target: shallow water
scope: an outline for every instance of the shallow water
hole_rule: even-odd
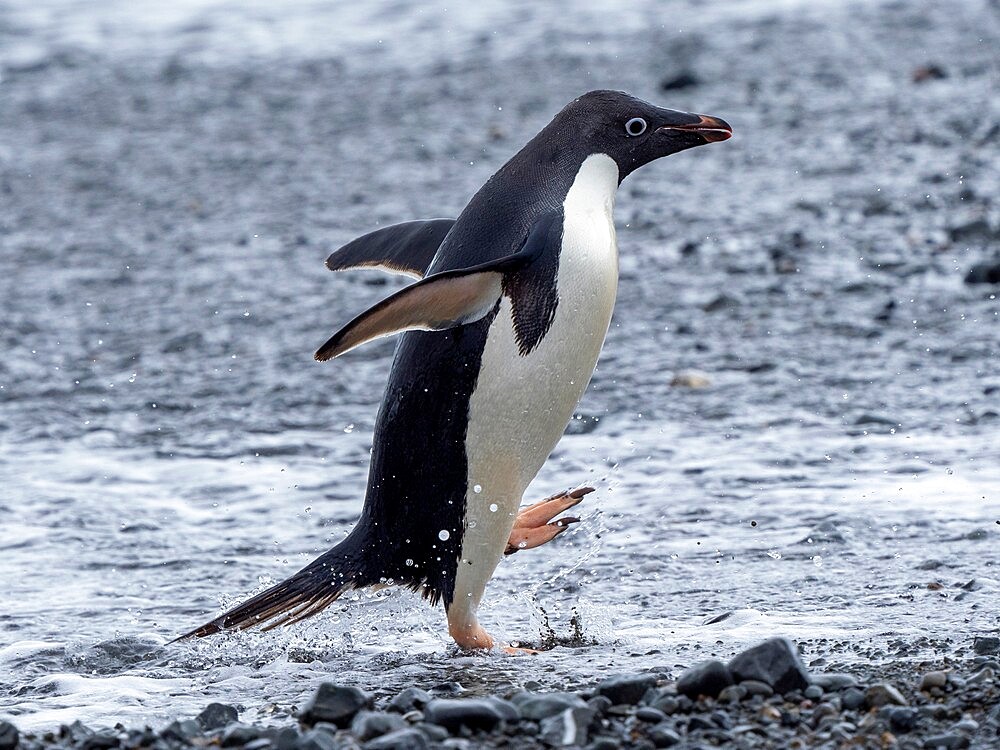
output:
[[[586,687],[610,672],[676,668],[781,633],[802,642],[808,660],[865,671],[888,659],[933,659],[967,650],[973,634],[997,628],[1000,513],[1000,309],[995,288],[962,285],[964,270],[997,250],[997,15],[988,3],[879,5],[715,2],[672,6],[632,2],[613,26],[593,7],[559,19],[532,5],[478,3],[481,13],[453,17],[399,3],[375,18],[301,2],[275,17],[265,7],[190,2],[168,17],[93,14],[80,3],[0,4],[0,258],[0,338],[0,575],[6,584],[0,611],[0,709],[25,730],[83,718],[89,724],[160,724],[217,700],[241,705],[247,721],[283,716],[330,676],[379,692],[456,681],[471,692],[518,686]],[[340,324],[403,282],[364,273],[333,277],[321,265],[329,249],[381,223],[457,213],[474,189],[572,96],[598,86],[624,88],[665,105],[723,115],[737,130],[733,141],[677,155],[630,177],[619,193],[620,298],[600,365],[579,412],[525,500],[587,481],[599,489],[580,506],[583,521],[555,543],[505,560],[487,594],[482,620],[503,638],[557,646],[532,659],[458,655],[448,641],[442,613],[399,591],[357,597],[294,629],[173,645],[166,642],[242,597],[296,570],[349,531],[360,509],[372,429],[393,346],[385,341],[323,366],[310,353]],[[690,67],[705,83],[679,91],[657,92],[659,79]],[[928,61],[942,65],[949,77],[915,86],[909,72]],[[709,388],[671,386],[676,371],[705,371]]]

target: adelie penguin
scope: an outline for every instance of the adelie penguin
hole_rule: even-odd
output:
[[[610,323],[618,283],[618,256],[613,210],[617,187],[631,172],[660,157],[731,137],[731,127],[721,119],[657,107],[618,91],[592,91],[571,102],[478,191],[457,219],[413,221],[372,232],[335,251],[326,262],[331,270],[372,267],[420,278],[352,320],[318,349],[314,358],[325,362],[373,339],[402,332],[376,423],[364,508],[355,529],[340,543],[289,578],[182,637],[199,636],[257,625],[273,627],[313,616],[347,591],[392,584],[420,591],[431,603],[444,602],[450,635],[464,649],[490,649],[495,643],[476,618],[486,585],[504,554],[547,543],[577,519],[552,520],[579,502],[590,488],[561,493],[519,511],[522,495],[559,440],[592,375]]]

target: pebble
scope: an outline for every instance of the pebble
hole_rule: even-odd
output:
[[[229,724],[238,720],[238,712],[236,708],[232,706],[214,702],[209,704],[201,711],[195,719],[202,728],[206,730],[211,730],[223,728]]]
[[[644,722],[656,724],[664,721],[667,719],[667,715],[663,712],[653,707],[642,707],[636,711],[635,715],[637,719]]]
[[[294,746],[295,750],[338,750],[334,737],[328,732],[316,729],[311,729],[300,736]]]
[[[930,750],[948,750],[968,748],[970,744],[969,738],[958,734],[950,733],[948,734],[937,735],[926,738],[923,743],[924,748]]]
[[[405,714],[415,709],[422,709],[425,705],[431,701],[432,697],[427,691],[416,687],[408,687],[395,696],[387,705],[388,709],[400,713]]]
[[[13,750],[19,745],[19,731],[16,726],[6,721],[0,721],[0,750]]]
[[[705,373],[695,370],[679,371],[673,377],[670,382],[670,386],[695,389],[708,388],[712,383],[709,378]]]
[[[256,739],[260,736],[260,730],[255,727],[235,722],[228,725],[223,733],[220,744],[224,747],[229,747],[242,746]]]
[[[384,735],[365,744],[365,750],[426,750],[429,746],[427,738],[418,729],[401,729]]]
[[[677,691],[691,699],[696,699],[702,695],[715,699],[724,688],[734,684],[734,679],[732,674],[725,664],[717,660],[707,660],[695,665],[682,673],[676,684]]]
[[[588,707],[582,708],[568,708],[556,715],[548,717],[541,722],[540,737],[545,744],[555,747],[581,746],[587,743],[587,734],[589,726],[594,717],[594,711]]]
[[[524,719],[538,721],[560,713],[568,708],[587,708],[587,704],[577,695],[570,693],[552,693],[550,694],[533,694],[527,700],[519,701],[515,698],[515,703],[519,708]]]
[[[462,726],[475,730],[491,730],[504,720],[502,714],[486,699],[469,698],[467,699],[435,699],[428,703],[424,710],[425,718],[427,722],[441,726],[452,732],[458,731]]]
[[[901,732],[908,732],[914,729],[917,725],[919,721],[919,713],[912,709],[904,707],[893,707],[889,713],[889,719],[890,725],[894,731]]]
[[[842,707],[846,710],[856,710],[862,707],[865,703],[865,693],[857,688],[849,688],[842,693],[841,700]]]
[[[823,688],[814,684],[807,687],[803,692],[804,697],[811,700],[819,700],[824,694]]]
[[[341,728],[349,726],[355,715],[363,708],[369,705],[371,701],[368,695],[356,687],[350,686],[343,686],[332,683],[323,683],[299,715],[300,722],[308,727],[320,722],[329,722]]]
[[[745,690],[748,697],[761,696],[764,698],[770,698],[774,693],[772,687],[766,683],[756,680],[745,680],[739,683],[739,686]]]
[[[397,730],[406,728],[406,724],[402,717],[397,714],[384,713],[369,711],[361,711],[354,718],[351,724],[351,731],[359,740],[366,741],[389,733]]]
[[[655,685],[657,679],[651,674],[626,674],[611,677],[599,683],[596,689],[597,694],[609,698],[613,704],[622,704],[635,705],[641,700],[647,691]]]
[[[944,688],[947,683],[947,672],[936,670],[923,674],[919,687],[920,691],[926,691],[932,688]]]
[[[785,693],[806,688],[810,683],[810,677],[798,653],[797,647],[787,638],[772,638],[739,654],[729,662],[729,669],[737,681],[748,680],[758,680],[769,685],[778,693]]]
[[[849,674],[837,673],[825,673],[823,674],[813,675],[812,680],[815,685],[817,685],[827,692],[839,691],[851,687],[856,687],[858,683],[856,678]]]
[[[1000,654],[1000,637],[994,636],[978,636],[974,638],[973,649],[977,655],[983,655]],[[998,276],[997,283],[1000,283],[1000,276]]]
[[[985,667],[968,678],[967,684],[976,684],[984,682],[992,682],[995,678],[995,673],[993,669],[989,667]]]
[[[666,748],[671,747],[681,742],[681,736],[667,723],[663,723],[655,726],[647,733],[655,748]]]
[[[865,692],[865,701],[871,707],[880,707],[885,705],[892,704],[903,706],[908,705],[907,701],[895,687],[888,683],[881,683],[870,686]]]
[[[740,685],[730,685],[721,690],[718,696],[718,700],[723,703],[739,703],[747,694],[746,688]]]

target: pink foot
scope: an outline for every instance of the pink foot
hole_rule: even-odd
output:
[[[567,530],[571,524],[578,522],[579,518],[567,517],[552,521],[559,514],[580,503],[584,496],[594,491],[593,487],[581,487],[570,491],[562,492],[528,506],[520,511],[516,519],[504,554],[509,555],[523,549],[530,549],[543,545]]]

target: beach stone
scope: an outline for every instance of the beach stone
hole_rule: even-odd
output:
[[[706,388],[710,386],[711,382],[709,378],[705,373],[694,370],[686,370],[675,373],[669,384],[674,387],[697,389]]]
[[[770,697],[774,694],[773,688],[766,683],[758,680],[745,680],[739,683],[739,687],[744,689],[748,697],[752,697],[758,695],[766,699]]]
[[[393,731],[369,742],[364,745],[365,750],[425,750],[429,747],[427,739],[422,732],[412,728]]]
[[[677,712],[681,706],[679,700],[675,695],[667,694],[663,694],[650,704],[650,706],[657,709],[669,716]]]
[[[523,718],[532,721],[540,721],[560,713],[569,708],[587,708],[587,704],[578,696],[572,693],[550,693],[534,695],[518,704]]]
[[[985,667],[968,678],[968,684],[978,684],[984,682],[989,682],[995,680],[995,673],[993,669],[989,667]]]
[[[719,693],[718,698],[719,701],[725,703],[739,703],[747,694],[746,688],[738,685],[731,685],[726,687]]]
[[[551,746],[557,747],[580,746],[586,744],[588,728],[595,715],[594,711],[588,707],[582,708],[568,708],[556,715],[548,717],[541,722],[539,738],[545,743]]]
[[[384,713],[371,711],[361,711],[354,718],[351,724],[351,731],[360,741],[364,742],[400,729],[408,728],[403,718],[397,714]]]
[[[184,720],[175,720],[160,732],[162,738],[178,740],[185,742],[190,738],[201,734],[202,729],[195,720],[188,719]]]
[[[902,706],[909,705],[904,696],[893,686],[887,683],[879,683],[868,688],[865,692],[865,700],[868,706],[873,707],[879,707],[891,704]]]
[[[951,733],[946,734],[936,735],[925,738],[923,743],[923,747],[929,750],[950,750],[968,748],[970,744],[969,738],[959,734]]]
[[[294,746],[295,750],[338,750],[338,744],[334,739],[333,735],[328,732],[317,729],[311,729],[300,736],[296,741]]]
[[[841,697],[841,701],[842,707],[846,710],[856,710],[862,707],[865,703],[865,693],[858,688],[852,687],[844,691]]]
[[[604,696],[597,695],[586,701],[587,706],[594,710],[597,715],[602,716],[607,713],[613,704],[611,700]]]
[[[361,709],[369,705],[371,700],[367,694],[354,686],[343,686],[332,683],[323,683],[298,716],[300,722],[307,726],[311,726],[319,722],[328,722],[340,728],[346,728]]]
[[[417,724],[414,728],[418,730],[431,742],[441,742],[448,738],[449,735],[446,729],[437,725],[424,722]]]
[[[195,719],[202,728],[209,731],[223,728],[229,724],[238,720],[238,712],[235,707],[220,703],[214,702],[209,704],[199,713]]]
[[[427,722],[441,726],[453,733],[464,727],[475,730],[493,730],[503,719],[501,713],[486,700],[475,698],[467,699],[436,699],[427,704],[424,710],[424,714]]]
[[[932,688],[944,688],[947,683],[947,673],[944,671],[936,670],[924,674],[921,679],[919,689],[922,691],[930,690]]]
[[[904,707],[893,707],[889,713],[889,723],[893,730],[897,732],[908,732],[915,728],[919,721],[919,713],[912,709]]]
[[[587,746],[587,750],[619,750],[621,747],[621,741],[615,738],[607,737],[597,737]]]
[[[489,696],[484,699],[498,711],[504,721],[510,723],[516,723],[522,720],[521,712],[517,705],[504,699],[494,696]]]
[[[634,705],[638,703],[649,689],[655,685],[656,679],[652,674],[625,674],[611,677],[599,683],[595,692],[608,698],[616,705],[624,704]]]
[[[979,636],[974,638],[973,648],[976,654],[983,655],[1000,654],[1000,637],[992,636]]]
[[[395,711],[399,713],[404,714],[416,709],[421,709],[432,700],[432,696],[425,690],[415,687],[408,687],[394,697],[387,706],[388,710]]]
[[[227,726],[222,736],[220,743],[223,747],[227,747],[242,746],[260,737],[260,731],[258,728],[236,722]]]
[[[274,747],[278,750],[294,750],[296,744],[300,735],[296,726],[287,726],[275,732],[272,736]]]
[[[817,685],[827,692],[839,691],[851,687],[856,687],[858,683],[856,679],[852,675],[840,673],[824,673],[826,674],[814,675],[812,678],[813,684]]]
[[[264,750],[272,747],[274,743],[270,738],[265,737],[261,737],[257,739],[247,743],[242,750]]]
[[[707,660],[693,666],[682,673],[676,684],[677,691],[691,699],[696,699],[701,694],[715,699],[724,688],[734,684],[733,675],[724,663],[717,660]]]
[[[648,733],[648,737],[656,748],[668,748],[680,743],[681,739],[680,735],[671,727],[669,723],[663,723],[653,727]]]
[[[635,715],[637,719],[644,722],[656,724],[665,721],[667,717],[665,713],[655,708],[646,706],[637,710]]]
[[[804,697],[811,700],[817,700],[823,697],[824,692],[823,688],[814,684],[806,688],[803,693]]]
[[[85,740],[81,746],[82,750],[108,750],[119,747],[121,743],[120,739],[116,735],[108,733],[97,733]]]
[[[810,677],[799,655],[797,647],[788,638],[778,638],[770,639],[737,655],[729,663],[729,669],[738,681],[752,679],[762,681],[769,685],[778,693],[785,693],[806,688],[810,683]]]

